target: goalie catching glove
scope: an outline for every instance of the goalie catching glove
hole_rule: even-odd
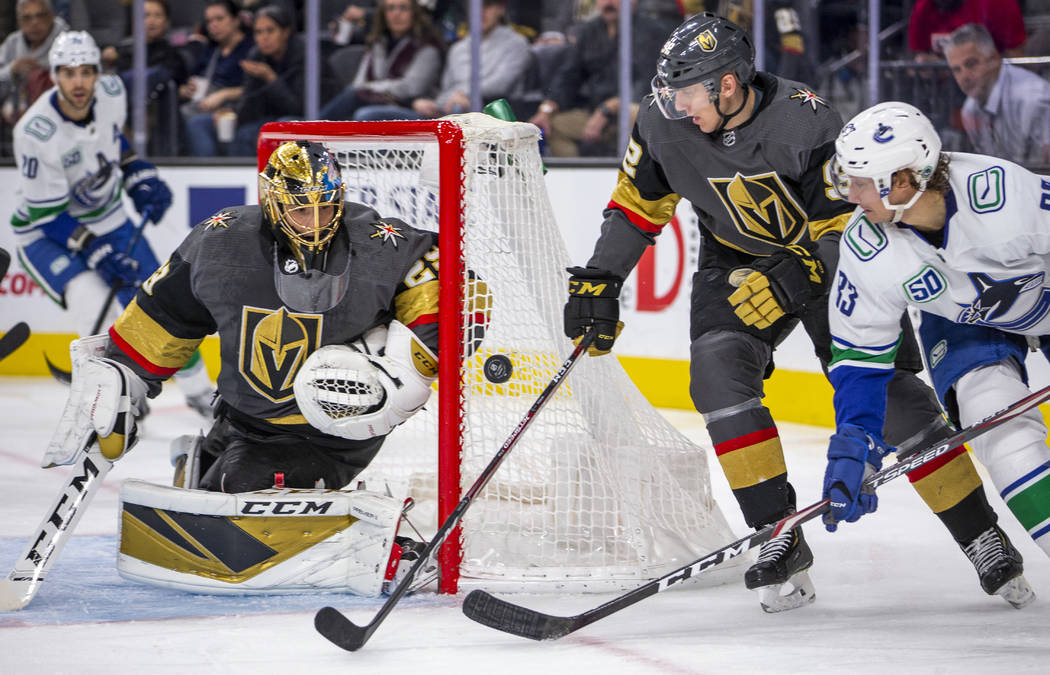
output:
[[[295,377],[293,388],[299,408],[308,422],[318,430],[331,435],[352,440],[365,440],[386,435],[417,412],[429,399],[432,384],[437,375],[437,358],[407,327],[393,320],[388,327],[377,327],[368,332],[359,343],[351,346],[335,345],[322,347],[309,356]]]
[[[88,446],[94,434],[97,438],[103,456],[110,460],[119,459],[137,443],[137,420],[144,412],[148,386],[139,376],[122,364],[98,355],[104,352],[107,339],[104,334],[73,341],[71,348],[73,366],[70,393],[59,424],[45,453],[42,464],[45,468],[74,463],[81,449]]]
[[[737,316],[747,325],[762,329],[767,328],[786,314],[797,314],[804,310],[809,303],[823,295],[827,287],[826,270],[823,262],[805,247],[796,244],[788,246],[766,258],[757,260],[752,267],[734,269],[729,275],[729,284],[738,288],[728,298]]]
[[[619,294],[623,283],[622,279],[604,270],[587,267],[571,267],[566,270],[571,275],[568,282],[569,298],[564,308],[564,334],[578,344],[588,328],[597,332],[595,339],[587,351],[590,356],[600,356],[608,353],[625,325],[619,319]]]

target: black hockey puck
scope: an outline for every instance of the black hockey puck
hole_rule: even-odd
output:
[[[484,363],[484,372],[486,379],[493,383],[503,383],[509,380],[513,372],[513,366],[511,360],[506,356],[502,354],[496,354],[487,358]]]

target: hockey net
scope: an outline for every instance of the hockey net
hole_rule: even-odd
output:
[[[440,371],[436,394],[426,408],[392,433],[375,460],[360,477],[367,487],[413,497],[416,506],[408,517],[428,538],[435,532],[522,418],[573,348],[561,332],[568,255],[547,196],[536,127],[472,114],[432,121],[270,123],[259,134],[259,169],[280,141],[298,139],[321,141],[341,164],[347,199],[440,234]],[[498,590],[547,590],[605,591],[630,587],[663,574],[723,545],[732,535],[711,493],[705,452],[666,422],[638,391],[614,357],[584,358],[519,440],[442,549],[440,589],[447,593],[472,584]],[[510,358],[510,378],[486,377],[485,361],[496,354]],[[481,323],[485,326],[480,346],[474,343]]]

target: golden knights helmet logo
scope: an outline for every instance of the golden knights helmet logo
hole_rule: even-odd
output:
[[[714,35],[710,29],[704,31],[695,38],[695,41],[703,52],[713,52],[716,48],[718,44],[717,38]]]
[[[276,403],[287,401],[294,397],[293,384],[295,376],[308,355],[319,348],[323,317],[319,315],[289,313],[284,307],[274,310],[245,307],[242,316],[242,332],[240,348],[239,371],[244,379],[261,395]]]
[[[775,171],[751,176],[744,176],[738,173],[731,178],[712,178],[708,181],[719,196],[738,230],[741,234],[763,242],[781,245],[794,243],[800,239],[807,229],[807,216]]]

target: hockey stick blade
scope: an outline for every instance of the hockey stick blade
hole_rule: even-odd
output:
[[[363,646],[401,598],[407,593],[410,586],[420,571],[459,523],[478,494],[483,490],[521,435],[568,375],[581,355],[595,339],[596,332],[592,329],[585,334],[551,380],[537,398],[528,411],[442,524],[433,538],[426,546],[407,574],[398,584],[370,622],[363,626],[356,625],[334,608],[326,606],[315,614],[314,625],[318,632],[331,642],[348,651],[356,651]]]
[[[30,335],[30,330],[28,326],[25,322],[20,322],[16,324],[0,338],[0,360],[4,359],[22,346],[28,339]]]
[[[825,499],[782,519],[663,576],[640,586],[597,607],[573,616],[550,615],[502,600],[482,590],[475,590],[468,594],[462,609],[466,616],[479,623],[504,632],[535,640],[553,640],[564,636],[700,574],[769,540],[829,511],[831,503]],[[1023,414],[1050,398],[1050,385],[936,444],[918,452],[868,477],[864,486],[874,489]]]
[[[47,366],[52,376],[61,383],[69,385],[72,379],[72,373],[61,368],[53,363],[45,352],[44,357]]]

